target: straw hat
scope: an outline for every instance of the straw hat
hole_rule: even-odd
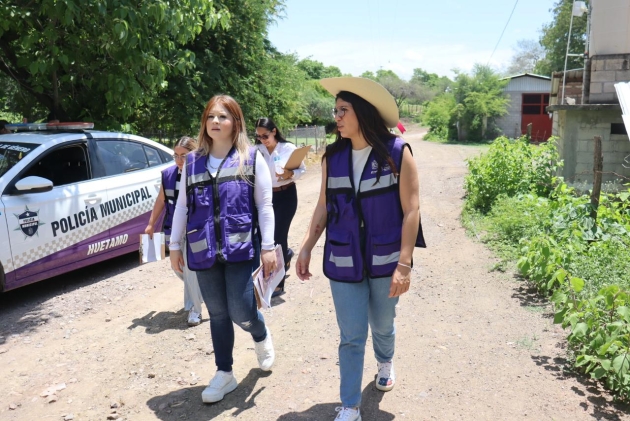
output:
[[[385,122],[388,128],[396,127],[399,121],[399,111],[393,96],[380,84],[370,79],[357,77],[337,77],[333,78],[326,78],[320,80],[321,85],[335,97],[341,91],[347,91],[356,94],[364,99],[375,107]]]

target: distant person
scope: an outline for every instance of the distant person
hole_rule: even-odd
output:
[[[175,207],[179,193],[179,187],[181,180],[181,173],[187,154],[196,148],[196,141],[188,136],[184,136],[177,141],[173,149],[175,165],[172,166],[162,171],[162,183],[147,226],[144,232],[152,238],[155,224],[164,209],[166,208],[162,229],[166,236],[166,241],[169,242]],[[182,272],[175,271],[176,275],[184,281],[184,309],[188,311],[187,320],[188,326],[196,326],[201,323],[202,307],[202,298],[197,279],[196,273],[189,270],[185,263]]]
[[[202,295],[210,316],[210,328],[217,370],[216,374],[201,394],[204,403],[218,402],[238,386],[233,371],[234,323],[252,336],[260,370],[270,371],[275,359],[272,337],[261,312],[257,308],[252,276],[254,252],[254,228],[258,217],[262,240],[261,260],[265,277],[274,271],[277,265],[274,249],[274,223],[271,178],[268,168],[260,154],[247,138],[244,116],[238,103],[230,96],[218,95],[211,98],[202,114],[197,149],[188,155],[182,171],[182,181],[174,215],[170,244],[171,266],[178,272],[185,265],[181,249],[184,235],[186,235],[185,251],[189,269],[196,271]]]
[[[263,117],[257,120],[255,142],[269,168],[272,178],[273,194],[272,198],[275,224],[274,239],[276,244],[281,244],[285,265],[285,270],[289,270],[291,260],[295,254],[288,246],[288,236],[291,223],[297,209],[298,199],[295,181],[301,177],[307,169],[302,161],[300,167],[292,170],[282,168],[297,147],[291,143],[286,141],[272,119]],[[271,296],[283,295],[285,282],[284,278]]]
[[[409,145],[388,131],[398,123],[398,109],[393,98],[380,84],[365,78],[343,77],[323,79],[319,82],[337,98],[333,112],[338,131],[335,142],[327,147],[322,160],[322,182],[318,201],[296,262],[297,277],[306,281],[312,276],[309,270],[311,251],[325,229],[326,233],[323,254],[323,273],[329,279],[340,333],[339,356],[341,407],[337,408],[337,421],[360,421],[361,385],[364,369],[365,348],[369,326],[372,332],[372,342],[377,365],[375,387],[382,391],[392,390],[396,381],[393,361],[396,335],[394,319],[399,296],[407,292],[410,286],[414,246],[424,246],[419,213],[419,186],[417,170]]]
[[[3,134],[7,134],[11,133],[11,131],[5,127],[10,123],[8,121],[4,120],[0,120],[0,135]]]

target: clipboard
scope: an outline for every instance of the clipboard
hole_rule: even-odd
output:
[[[299,168],[302,162],[311,148],[311,146],[307,145],[294,150],[284,166],[284,169],[289,170],[294,170]]]

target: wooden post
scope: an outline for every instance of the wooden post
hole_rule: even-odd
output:
[[[602,179],[603,162],[602,147],[602,142],[600,136],[595,136],[594,139],[595,144],[594,149],[593,187],[591,195],[591,217],[596,220],[597,218],[598,207],[600,198]]]
[[[531,142],[532,130],[532,123],[529,123],[527,126],[527,138],[528,142]]]

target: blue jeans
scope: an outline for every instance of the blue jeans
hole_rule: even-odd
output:
[[[216,262],[210,269],[196,272],[200,289],[209,314],[211,336],[215,354],[215,361],[218,369],[227,372],[232,371],[234,338],[234,323],[250,334],[255,342],[263,341],[266,337],[266,327],[262,314],[258,311],[254,293],[253,281],[251,277],[253,261],[249,260],[244,262],[234,263],[224,263]]]
[[[370,326],[375,356],[378,362],[387,362],[393,359],[395,348],[395,307],[398,302],[398,297],[388,298],[391,281],[391,277],[373,278],[366,277],[361,283],[350,283],[330,281],[337,319],[340,330],[339,361],[341,379],[340,390],[341,403],[345,407],[359,407],[361,402],[361,385],[363,374],[365,347],[368,335],[368,325]]]

